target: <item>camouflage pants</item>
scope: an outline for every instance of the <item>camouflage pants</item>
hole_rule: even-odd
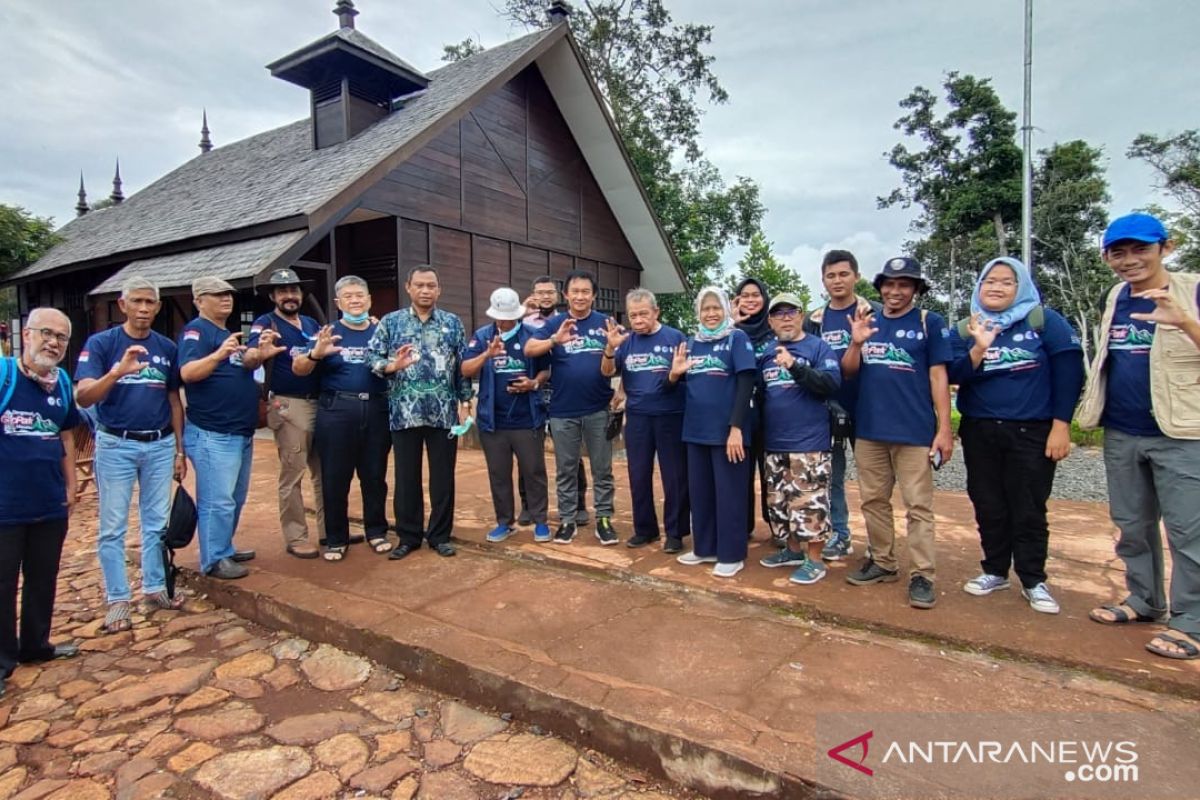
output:
[[[773,537],[778,544],[785,544],[790,537],[796,543],[820,542],[826,539],[831,530],[829,489],[831,473],[831,452],[786,453],[768,452],[765,457],[768,511]]]

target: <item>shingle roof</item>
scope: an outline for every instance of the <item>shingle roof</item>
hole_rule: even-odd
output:
[[[118,292],[126,280],[133,277],[145,277],[154,281],[160,290],[190,285],[196,277],[215,275],[230,281],[254,276],[267,264],[305,236],[306,231],[295,231],[287,233],[209,248],[131,262],[88,293],[98,295]]]
[[[317,150],[312,149],[310,120],[304,119],[199,155],[127,199],[123,204],[76,218],[57,231],[64,240],[35,263],[8,278],[16,281],[56,268],[208,234],[221,233],[293,216],[311,214],[390,154],[433,125],[544,40],[564,34],[563,25],[537,31],[433,71],[427,90],[410,99],[406,105],[346,142]]]

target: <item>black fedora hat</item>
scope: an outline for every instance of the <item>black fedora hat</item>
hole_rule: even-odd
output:
[[[280,287],[289,286],[307,286],[314,282],[310,280],[301,280],[295,271],[289,268],[283,268],[272,271],[266,283],[260,285],[259,288],[268,292]]]

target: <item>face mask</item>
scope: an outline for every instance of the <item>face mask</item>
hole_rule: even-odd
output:
[[[497,330],[502,341],[506,342],[511,340],[519,332],[520,326],[515,324],[513,328],[506,332]]]
[[[467,433],[473,424],[474,420],[472,416],[468,416],[464,423],[453,426],[450,430],[447,438],[461,437]]]
[[[343,321],[353,324],[360,324],[369,320],[369,312],[365,311],[359,314],[353,315],[343,312],[342,317]]]

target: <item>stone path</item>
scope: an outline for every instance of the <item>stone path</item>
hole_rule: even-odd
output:
[[[200,597],[189,599],[185,610],[134,614],[132,631],[109,636],[97,635],[103,615],[102,587],[95,555],[95,498],[77,511],[63,558],[54,639],[79,639],[83,651],[79,658],[19,668],[9,680],[9,693],[0,704],[0,800],[142,800],[146,798],[314,800],[339,797],[446,800],[481,798],[651,800],[698,797],[672,787],[664,787],[593,752],[580,750],[537,729],[518,726],[509,713],[487,714],[409,683],[404,676],[361,657],[256,626]]]

